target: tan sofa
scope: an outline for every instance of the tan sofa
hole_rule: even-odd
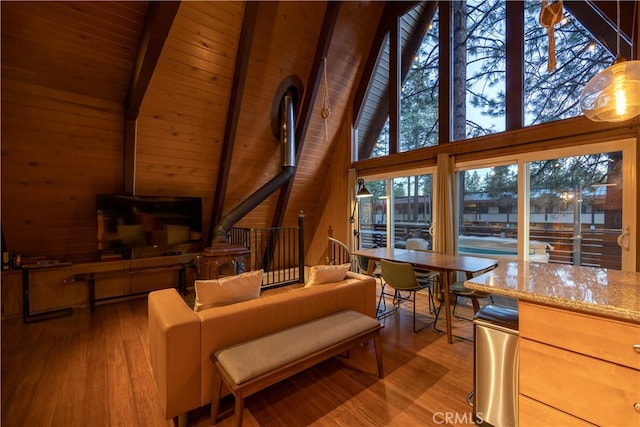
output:
[[[148,299],[150,359],[159,400],[166,418],[170,419],[176,416],[184,416],[189,411],[210,403],[213,368],[210,356],[218,350],[295,325],[347,309],[357,311],[375,318],[376,290],[375,279],[369,276],[348,272],[344,280],[310,287],[266,292],[258,298],[221,307],[216,307],[195,313],[173,288],[151,292]]]

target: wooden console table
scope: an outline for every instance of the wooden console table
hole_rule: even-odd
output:
[[[94,312],[96,303],[104,300],[140,295],[161,288],[175,287],[184,295],[195,268],[193,261],[198,254],[189,253],[176,255],[101,262],[91,262],[74,264],[63,262],[41,265],[25,265],[22,269],[3,272],[2,300],[3,316],[22,315],[24,324],[72,314],[73,308],[85,307],[88,298],[91,312]]]
[[[169,271],[178,270],[178,291],[183,295],[187,295],[186,272],[188,268],[193,268],[192,263],[182,263],[163,266],[158,266],[143,268],[138,268],[127,270],[105,271],[75,274],[71,279],[72,282],[86,281],[89,287],[89,293],[90,309],[91,313],[95,312],[96,302],[117,298],[129,296],[133,296],[144,293],[137,293],[124,295],[112,296],[104,298],[96,298],[96,279],[128,275],[141,274],[151,272]]]

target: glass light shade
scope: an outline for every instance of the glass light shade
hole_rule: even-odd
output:
[[[586,117],[594,121],[605,122],[621,122],[632,118],[640,114],[640,60],[629,61],[617,60],[613,65],[603,70],[591,79],[584,88],[580,96],[580,106]]]

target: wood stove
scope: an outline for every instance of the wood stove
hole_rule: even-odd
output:
[[[196,258],[197,276],[198,279],[213,279],[240,274],[251,269],[250,263],[251,259],[250,249],[240,246],[235,246],[225,242],[218,242],[207,248]]]

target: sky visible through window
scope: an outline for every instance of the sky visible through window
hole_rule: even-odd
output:
[[[524,84],[523,127],[580,116],[579,97],[582,89],[591,77],[612,63],[613,55],[604,47],[594,42],[594,38],[565,8],[562,21],[556,25],[554,33],[557,63],[555,70],[547,70],[549,55],[549,38],[546,29],[539,23],[540,1],[526,0],[525,4],[524,41]],[[452,68],[454,87],[453,106],[463,104],[465,108],[452,110],[454,132],[450,140],[468,139],[505,131],[506,103],[506,77],[505,4],[504,0],[470,0],[465,3],[467,16],[463,50],[453,48],[454,61],[460,55],[465,55],[466,70],[460,74],[458,65]],[[439,82],[438,73],[438,14],[437,12],[401,88],[400,152],[438,145],[439,120],[438,115]],[[368,157],[381,157],[389,154],[389,126],[388,121],[377,137],[377,144]],[[463,81],[465,91],[456,93],[458,81]],[[457,101],[456,96],[463,96],[462,101]],[[463,129],[456,125],[462,121]]]

